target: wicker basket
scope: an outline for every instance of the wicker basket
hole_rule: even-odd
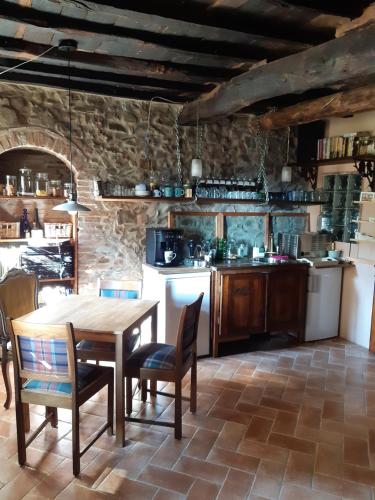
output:
[[[72,223],[44,223],[44,234],[45,238],[71,238],[72,236]]]
[[[20,222],[0,222],[0,239],[15,239],[20,238]]]

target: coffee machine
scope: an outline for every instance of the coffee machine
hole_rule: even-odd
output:
[[[158,228],[146,228],[146,263],[156,266],[167,267],[174,267],[182,264],[184,259],[184,249],[183,230],[178,229]],[[166,262],[164,252],[171,251],[176,255],[171,262]]]

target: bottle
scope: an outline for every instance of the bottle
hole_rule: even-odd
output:
[[[31,227],[30,223],[28,219],[28,214],[27,209],[23,209],[23,214],[21,215],[20,222],[20,238],[30,238],[31,236]]]
[[[32,228],[31,233],[31,237],[32,239],[39,238],[43,238],[43,229],[39,219],[38,208],[35,208],[34,215],[34,219]]]
[[[259,249],[259,257],[264,257],[265,255],[265,248],[264,243],[262,243]]]

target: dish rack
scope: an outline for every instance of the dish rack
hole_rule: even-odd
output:
[[[0,239],[15,239],[20,238],[20,222],[0,222]]]
[[[44,223],[44,234],[45,238],[71,238],[72,236],[72,223]]]

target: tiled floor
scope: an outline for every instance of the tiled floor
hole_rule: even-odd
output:
[[[0,411],[0,499],[31,499],[52,498],[67,499],[116,498],[168,500],[177,499],[272,499],[293,500],[316,499],[375,499],[375,357],[364,349],[339,341],[325,341],[292,349],[244,354],[224,358],[203,360],[199,364],[198,414],[192,416],[185,405],[183,440],[174,440],[171,429],[127,425],[128,446],[122,449],[114,448],[114,438],[103,436],[82,459],[82,473],[79,479],[72,479],[69,412],[60,410],[59,429],[46,429],[28,451],[28,466],[22,470],[17,465],[14,409]],[[82,440],[87,439],[104,420],[106,408],[104,394],[85,405],[82,416]],[[165,419],[173,415],[173,408],[165,397],[158,397],[156,405],[135,405],[139,412]],[[42,408],[32,407],[32,423],[35,427],[41,420]],[[0,386],[0,398],[4,397],[4,386]]]

